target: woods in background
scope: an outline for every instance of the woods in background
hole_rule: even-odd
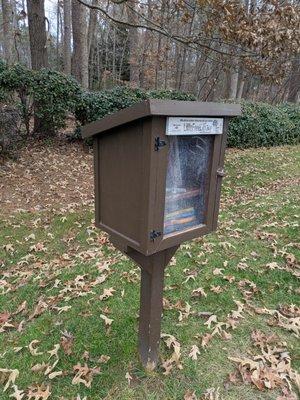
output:
[[[117,0],[113,1],[99,0],[45,0],[56,9],[56,16],[50,20],[45,13],[44,0],[2,0],[1,56],[9,63],[20,62],[37,69],[48,67],[73,75],[83,88],[94,90],[104,89],[125,83],[145,89],[173,89],[193,93],[199,100],[206,101],[249,99],[273,102],[289,101],[298,103],[300,87],[300,1],[216,0]]]

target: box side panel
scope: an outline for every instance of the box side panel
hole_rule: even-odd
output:
[[[141,238],[140,237],[142,215],[143,183],[143,136],[142,132],[143,126],[141,120],[137,122],[125,125],[116,129],[108,134],[98,137],[98,147],[97,145],[98,156],[96,176],[96,209],[97,225],[126,243],[135,247],[139,247]]]

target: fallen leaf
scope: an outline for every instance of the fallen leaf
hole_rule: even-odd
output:
[[[184,394],[184,399],[182,400],[197,400],[197,398],[195,394],[195,391],[189,390]]]
[[[207,295],[202,287],[200,287],[192,291],[192,297],[199,297],[204,296],[202,297],[207,297]]]
[[[29,388],[27,396],[27,400],[33,399],[36,400],[47,400],[50,396],[51,395],[50,388],[49,386],[45,387],[46,386],[33,386]]]
[[[2,383],[6,382],[6,383],[3,390],[5,392],[11,384],[14,385],[17,378],[18,378],[19,374],[19,370],[15,369],[5,369],[0,368],[0,381],[4,382]]]
[[[49,379],[53,379],[59,376],[62,376],[63,375],[63,371],[55,371],[53,372],[48,375]]]
[[[58,356],[58,352],[60,348],[60,344],[55,344],[53,349],[46,352],[49,354],[50,354],[49,359],[51,359],[53,357],[59,358]]]
[[[25,395],[24,391],[23,390],[19,390],[17,386],[15,385],[13,385],[14,392],[8,396],[14,398],[16,400],[22,400]]]
[[[108,289],[104,289],[103,294],[99,296],[99,298],[102,302],[102,300],[106,300],[110,297],[112,297],[114,292],[115,292],[115,288],[114,290],[112,287]]]
[[[215,315],[211,315],[208,319],[204,324],[205,325],[209,328],[207,329],[211,329],[211,324],[213,323],[217,323],[217,316]]]
[[[197,357],[200,353],[199,349],[197,345],[193,345],[189,354],[189,357],[193,359],[193,360],[197,360]]]
[[[106,316],[102,314],[101,313],[100,318],[104,320],[105,324],[105,326],[110,326],[112,324],[113,320],[114,319],[111,319]]]
[[[60,344],[63,350],[66,355],[71,355],[72,353],[72,349],[74,342],[74,336],[70,333],[66,331],[65,330],[62,334],[60,341]]]

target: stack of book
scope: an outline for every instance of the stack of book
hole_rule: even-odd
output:
[[[193,189],[189,190],[183,189],[178,190],[174,191],[167,191],[166,202],[166,207],[164,223],[164,234],[168,234],[188,229],[198,224],[198,220],[196,211],[194,206],[200,193],[200,189]]]

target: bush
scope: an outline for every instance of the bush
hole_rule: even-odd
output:
[[[185,100],[195,100],[195,97],[189,94],[176,91],[148,91],[123,86],[108,90],[104,90],[99,92],[83,92],[77,104],[75,115],[77,120],[83,125],[125,108],[142,101],[151,98],[162,99]]]
[[[152,90],[147,93],[147,98],[148,98],[171,100],[192,101],[196,101],[196,97],[193,95],[188,93],[172,90]]]
[[[29,134],[29,123],[32,112],[32,105],[37,103],[36,114],[43,122],[43,128],[48,134],[64,127],[68,113],[73,113],[80,126],[149,98],[196,101],[193,95],[176,91],[164,90],[158,90],[146,91],[142,89],[136,89],[125,86],[97,92],[91,92],[83,91],[74,79],[59,72],[45,69],[38,71],[33,71],[20,64],[8,66],[0,59],[0,99],[8,104],[10,100],[15,101],[16,94],[18,95],[22,118]],[[244,101],[242,105],[243,112],[242,116],[230,120],[228,143],[230,147],[246,148],[250,147],[271,146],[299,143],[300,123],[300,105],[284,104],[275,106],[263,103]],[[82,138],[78,127],[73,137]]]
[[[27,133],[29,133],[29,124],[32,111],[31,104],[32,106],[32,101],[34,78],[34,72],[21,64],[15,64],[11,66],[7,66],[4,62],[1,62],[0,73],[0,84],[1,98],[2,102],[10,103],[14,103],[15,95],[16,94],[19,100],[19,104],[17,105],[21,112],[22,119],[25,125]]]
[[[96,120],[114,112],[130,106],[147,98],[146,92],[140,89],[134,89],[127,87],[117,87],[110,90],[105,90],[98,92],[82,92],[78,99],[75,112],[75,116],[78,122],[82,125]]]
[[[34,100],[38,105],[36,115],[43,120],[43,128],[54,132],[65,126],[66,117],[68,113],[74,113],[81,91],[80,87],[74,78],[53,70],[43,69],[35,72],[33,87],[33,92]]]
[[[284,104],[274,106],[269,104],[264,103],[244,101],[242,104],[242,116],[232,119],[229,124],[228,143],[229,147],[247,148],[254,147],[268,147],[289,144],[294,144],[299,143],[300,137],[300,105]]]
[[[74,113],[76,105],[81,93],[81,89],[77,82],[71,77],[55,71],[44,69],[38,71],[34,71],[21,64],[15,64],[10,67],[0,62],[0,93],[2,100],[7,102],[15,98],[16,93],[19,99],[19,106],[22,112],[22,119],[26,127],[27,133],[29,133],[29,122],[32,115],[33,104],[37,104],[36,114],[43,122],[43,127],[50,132],[54,132],[65,126],[66,117],[69,112]]]

